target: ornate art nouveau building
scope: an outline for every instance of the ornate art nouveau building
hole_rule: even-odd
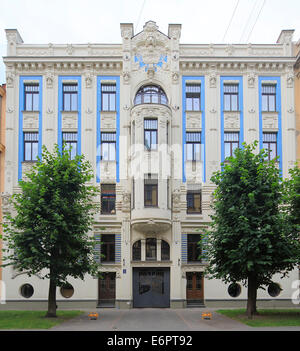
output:
[[[245,141],[250,143],[258,139],[260,148],[268,148],[270,157],[279,156],[279,166],[286,177],[296,158],[293,55],[292,30],[282,30],[277,43],[264,45],[180,44],[181,24],[170,24],[167,34],[160,32],[155,22],[150,21],[145,24],[142,32],[134,34],[132,24],[121,24],[121,44],[96,44],[36,45],[24,44],[17,30],[7,30],[7,55],[4,59],[7,71],[7,112],[6,135],[7,145],[5,179],[4,211],[10,211],[6,198],[19,190],[18,182],[40,154],[43,143],[50,151],[54,144],[62,145],[63,139],[70,147],[70,153],[84,154],[95,170],[95,183],[101,188],[101,211],[96,215],[93,234],[100,241],[95,251],[95,259],[100,260],[100,251],[105,257],[101,258],[104,278],[99,280],[89,276],[83,281],[69,279],[73,288],[60,290],[58,299],[72,301],[90,301],[95,305],[112,305],[120,308],[141,307],[180,307],[246,299],[246,288],[241,285],[228,286],[220,281],[207,279],[202,275],[207,262],[198,259],[200,250],[197,246],[201,232],[210,222],[210,204],[213,186],[210,180],[212,173],[220,168],[220,163]],[[3,273],[7,288],[7,300],[47,300],[48,284],[37,276],[30,277],[7,267]],[[274,276],[275,288],[259,292],[258,298],[268,304],[289,302],[292,294],[291,281],[298,279],[298,271],[294,270],[288,279],[281,280],[279,276]]]

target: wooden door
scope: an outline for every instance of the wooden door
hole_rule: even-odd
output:
[[[115,286],[116,274],[112,272],[108,272],[110,273],[103,273],[101,278],[98,281],[98,305],[109,305],[114,306],[115,302]]]
[[[186,275],[187,284],[186,287],[186,295],[187,301],[203,301],[204,297],[203,280],[203,273],[199,272],[187,272]]]

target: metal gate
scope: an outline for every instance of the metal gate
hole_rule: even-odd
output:
[[[170,307],[170,268],[133,268],[133,307]]]

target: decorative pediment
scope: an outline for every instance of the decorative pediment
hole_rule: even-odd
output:
[[[160,32],[156,23],[152,21],[148,21],[144,26],[142,31],[132,38],[132,47],[134,55],[134,62],[139,64],[139,67],[144,67],[146,72],[149,69],[153,69],[156,71],[158,67],[162,67],[164,63],[167,63],[168,59],[168,54],[170,50],[169,46],[170,44],[170,38],[166,35]]]

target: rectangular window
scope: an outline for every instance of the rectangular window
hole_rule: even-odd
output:
[[[201,132],[187,132],[186,135],[186,157],[187,161],[200,161],[201,159]]]
[[[77,111],[78,109],[78,88],[77,84],[73,84],[63,84],[63,111]]]
[[[106,133],[101,133],[101,159],[107,161],[115,161],[116,159],[116,133],[114,132],[104,132]]]
[[[277,157],[277,133],[263,133],[263,147],[268,153],[267,159],[270,160],[272,160]]]
[[[157,207],[158,205],[158,181],[157,176],[152,174],[149,174],[145,176],[144,183],[144,206],[147,207]]]
[[[157,260],[157,253],[156,238],[147,238],[146,241],[146,260]]]
[[[116,84],[101,84],[101,101],[102,111],[116,111]]]
[[[68,150],[69,154],[71,159],[74,159],[77,153],[77,132],[63,132],[62,134],[62,138],[63,142],[65,145],[65,149]]]
[[[25,84],[24,87],[24,96],[25,94],[24,103],[24,110],[27,111],[38,111],[39,109],[39,84]]]
[[[238,84],[224,84],[224,111],[238,111],[239,106],[238,105],[238,88],[239,88]]]
[[[201,190],[197,189],[193,190],[191,189],[189,190],[188,188],[187,193],[187,213],[190,214],[198,214],[202,213],[202,209],[201,202],[202,201],[201,194]]]
[[[101,184],[101,214],[114,214],[116,213],[115,209],[116,197],[116,193],[115,184]]]
[[[38,151],[38,132],[24,132],[23,136],[24,138],[24,161],[37,161]]]
[[[263,84],[262,87],[262,98],[261,96],[262,102],[262,111],[275,112],[276,110],[276,85],[272,84]]]
[[[101,237],[101,256],[101,262],[115,262],[115,235],[113,234],[102,234]]]
[[[144,122],[144,143],[145,147],[149,150],[156,150],[157,148],[157,130],[158,126],[157,119],[145,119]]]
[[[186,111],[200,111],[201,105],[200,101],[201,91],[201,85],[199,84],[186,84]]]
[[[224,158],[234,156],[234,150],[239,147],[239,133],[237,132],[225,132],[224,135]]]
[[[198,257],[201,255],[201,247],[199,244],[201,238],[200,234],[188,234],[187,237],[187,258],[188,262],[197,262],[201,261],[201,258]]]

